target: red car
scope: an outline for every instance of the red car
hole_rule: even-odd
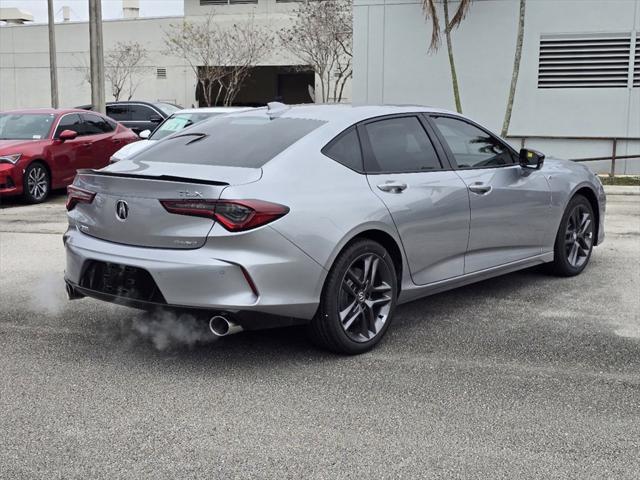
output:
[[[136,141],[138,137],[130,130],[107,117],[94,112],[74,109],[67,110],[53,109],[35,109],[5,112],[0,113],[0,197],[18,195],[22,195],[28,203],[38,203],[44,201],[52,189],[62,188],[72,183],[77,170],[83,168],[101,168],[107,165],[112,154],[126,144]]]

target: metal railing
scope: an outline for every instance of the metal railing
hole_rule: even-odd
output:
[[[640,137],[627,137],[623,136],[611,137],[585,136],[579,136],[527,135],[508,135],[507,139],[520,139],[521,148],[524,148],[527,140],[586,140],[609,141],[612,143],[612,152],[610,156],[598,157],[574,158],[569,160],[576,162],[605,161],[611,161],[611,166],[609,176],[615,177],[616,160],[636,159],[640,159],[640,154],[630,155],[617,155],[618,141],[640,141]]]

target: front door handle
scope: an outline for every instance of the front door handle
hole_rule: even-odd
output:
[[[88,142],[90,143],[83,143],[82,146],[85,147],[91,147],[92,145],[92,143]]]
[[[384,192],[395,193],[400,193],[407,188],[407,184],[399,182],[393,181],[389,181],[382,184],[377,185],[377,188]]]
[[[487,194],[491,192],[492,188],[491,186],[480,183],[475,183],[468,186],[469,191],[479,195],[483,195]]]

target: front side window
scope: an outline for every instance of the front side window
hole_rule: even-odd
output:
[[[436,152],[427,134],[418,118],[414,116],[385,119],[368,123],[364,127],[371,149],[371,154],[365,159],[365,167],[368,173],[394,172],[398,173],[436,170],[442,168]]]
[[[113,131],[112,127],[105,119],[98,115],[92,114],[83,114],[82,117],[84,121],[85,135],[91,135],[109,133]]]
[[[433,121],[448,145],[459,168],[487,168],[514,164],[515,159],[510,150],[496,138],[482,130],[464,121],[449,117],[433,117]]]
[[[311,119],[279,117],[271,119],[266,116],[219,116],[200,123],[187,130],[168,137],[136,155],[135,161],[145,161],[259,168],[293,144],[325,123],[324,121]]]
[[[56,130],[54,138],[58,138],[61,132],[65,130],[70,130],[76,132],[79,136],[85,134],[85,130],[83,125],[81,121],[80,115],[76,114],[67,114],[62,117],[60,121]]]
[[[355,127],[351,128],[334,139],[322,150],[322,153],[345,166],[353,170],[361,172],[363,169],[362,155],[357,131]]]
[[[0,114],[0,140],[38,140],[47,138],[50,130],[55,119],[55,115],[51,114],[31,114],[9,113]]]

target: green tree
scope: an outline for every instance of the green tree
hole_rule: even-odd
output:
[[[445,29],[444,30],[446,41],[451,74],[452,84],[456,109],[460,113],[462,113],[462,107],[460,97],[460,93],[451,39],[451,31],[456,28],[461,24],[469,10],[472,0],[461,0],[455,12],[454,16],[450,20],[449,7],[449,0],[442,0],[443,4],[444,12]],[[437,0],[422,0],[423,10],[426,18],[431,20],[432,26],[432,34],[429,51],[434,53],[439,48],[441,39],[441,28],[437,10]]]

